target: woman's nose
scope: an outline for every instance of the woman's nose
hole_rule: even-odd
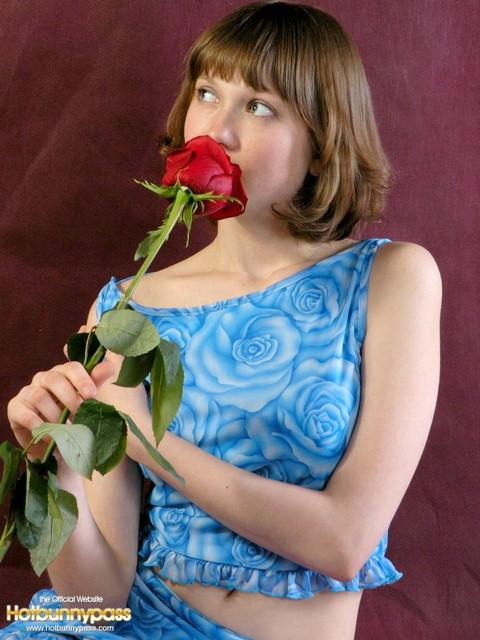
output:
[[[208,134],[219,144],[230,150],[234,150],[238,148],[240,142],[238,124],[232,114],[223,111],[215,114],[209,124],[209,129]]]

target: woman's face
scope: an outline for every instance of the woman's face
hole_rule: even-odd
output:
[[[317,174],[308,132],[306,126],[287,103],[274,90],[257,91],[240,81],[224,81],[217,77],[202,77],[196,81],[194,95],[186,116],[184,131],[186,141],[201,135],[208,135],[224,147],[232,162],[237,163],[242,171],[242,180],[249,200],[246,212],[262,213],[267,211],[270,216],[272,206],[279,208],[296,194],[301,186],[308,171]]]

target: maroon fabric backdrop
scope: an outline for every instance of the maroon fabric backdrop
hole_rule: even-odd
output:
[[[0,368],[1,440],[9,436],[5,412],[7,400],[37,371],[61,360],[64,340],[79,327],[100,286],[113,274],[125,277],[133,272],[132,256],[140,238],[159,221],[159,201],[133,183],[133,178],[159,179],[161,170],[154,140],[175,93],[182,59],[190,42],[210,21],[241,4],[242,0],[4,0],[0,5],[0,273],[1,299]],[[390,556],[406,575],[401,582],[365,594],[356,637],[368,640],[478,638],[480,625],[479,494],[480,489],[477,373],[479,365],[479,274],[478,179],[479,101],[476,53],[480,26],[478,1],[424,0],[320,0],[310,2],[336,15],[357,41],[369,75],[384,143],[397,172],[397,186],[391,198],[385,223],[372,228],[370,233],[422,243],[435,254],[443,274],[445,290],[443,318],[443,372],[438,408],[431,436],[418,472],[391,527]],[[5,603],[26,605],[32,590],[46,583],[46,578],[36,579],[22,550],[15,545],[0,568],[0,627],[5,623]],[[157,265],[184,257],[183,236],[177,232]],[[209,239],[210,229],[197,226],[189,252]]]

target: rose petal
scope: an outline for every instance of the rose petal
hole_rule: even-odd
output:
[[[197,215],[204,215],[217,220],[238,215],[244,210],[247,199],[241,180],[241,171],[239,166],[231,162],[224,148],[209,136],[199,136],[189,141],[181,148],[172,151],[167,157],[166,170],[161,183],[165,186],[174,186],[178,181],[183,186],[190,188],[195,194],[212,193],[237,198],[241,203],[219,200],[204,202],[203,208],[198,210]]]
[[[219,164],[223,172],[227,172],[228,173],[231,166],[230,160],[223,147],[212,139],[210,136],[199,136],[194,138],[187,143],[187,146],[201,154],[209,157]]]
[[[165,186],[174,186],[177,180],[178,172],[186,166],[191,160],[195,152],[190,149],[184,147],[179,149],[176,149],[169,153],[166,164],[166,170],[161,183]]]

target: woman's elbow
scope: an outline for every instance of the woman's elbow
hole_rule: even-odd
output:
[[[340,582],[349,582],[355,578],[365,563],[363,561],[359,562],[356,558],[349,558],[347,557],[338,561],[336,565],[332,567],[332,572],[328,576]]]
[[[349,582],[355,578],[362,567],[364,563],[357,563],[353,558],[352,560],[348,559],[343,560],[337,559],[332,559],[332,561],[319,563],[311,567],[311,569],[339,582],[345,583]]]
[[[340,582],[348,582],[355,578],[368,559],[369,554],[362,551],[359,546],[350,544],[338,538],[326,554],[324,548],[318,550],[318,556],[310,563],[310,568],[319,573],[321,573]]]

